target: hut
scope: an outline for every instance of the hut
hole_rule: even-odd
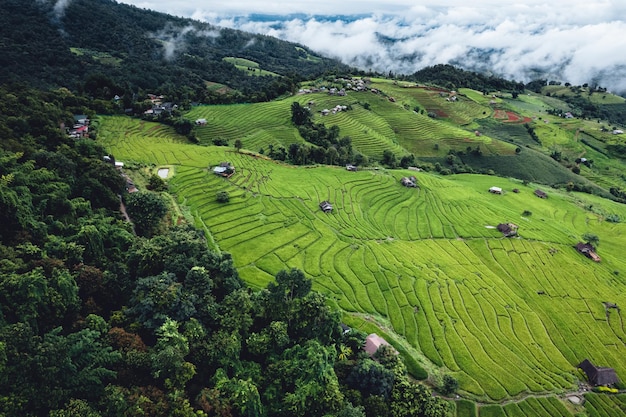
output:
[[[320,209],[325,213],[327,213],[332,212],[333,208],[332,204],[330,202],[326,201],[322,201],[319,205]]]
[[[502,194],[502,188],[493,186],[489,188],[489,192],[495,194]]]
[[[517,235],[517,232],[518,226],[512,223],[502,223],[497,226],[498,231],[500,231],[506,237],[511,237]]]
[[[578,366],[586,375],[588,380],[591,385],[598,386],[600,385],[605,386],[613,385],[619,382],[619,380],[614,369],[607,367],[597,367],[591,363],[588,359],[584,359]]]
[[[546,193],[544,191],[537,189],[534,192],[535,195],[540,198],[544,199],[548,197]]]
[[[397,352],[385,339],[374,333],[367,335],[363,349],[368,355],[373,356],[380,347],[384,345],[386,346],[390,346],[397,355]]]
[[[221,162],[219,165],[213,168],[213,173],[216,175],[224,177],[230,177],[235,171],[235,167],[228,162]]]
[[[594,246],[589,243],[578,242],[575,246],[576,250],[596,262],[600,262],[601,258],[596,254]]]
[[[403,177],[400,181],[403,186],[408,187],[417,187],[417,180],[415,176],[410,176],[412,177]]]

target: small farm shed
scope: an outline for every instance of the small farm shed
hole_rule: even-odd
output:
[[[332,204],[330,202],[326,201],[322,201],[319,205],[320,209],[325,213],[327,213],[332,212],[333,208]]]
[[[351,164],[347,164],[346,166],[346,170],[351,171],[357,171],[357,166]]]
[[[401,182],[402,185],[406,187],[417,187],[417,180],[415,176],[410,176],[412,177],[403,177],[400,182]]]
[[[365,352],[371,356],[374,355],[379,348],[384,345],[386,346],[390,346],[393,351],[397,354],[398,353],[385,339],[374,333],[367,335],[363,349]]]
[[[576,250],[596,262],[600,262],[601,258],[596,254],[594,246],[589,243],[578,242],[575,246]]]
[[[230,177],[235,171],[235,167],[233,166],[228,162],[221,162],[219,165],[213,168],[213,173],[216,175],[226,177]]]
[[[489,192],[491,193],[498,194],[502,194],[502,188],[493,186],[489,188]]]
[[[500,231],[506,237],[511,237],[517,235],[517,232],[518,226],[512,223],[502,223],[497,226],[498,231]]]
[[[584,359],[578,366],[586,375],[588,380],[591,385],[598,386],[600,385],[605,386],[613,385],[619,382],[619,380],[614,369],[607,367],[597,367],[591,363],[588,359]]]
[[[537,197],[542,198],[544,199],[548,197],[547,195],[544,191],[537,189],[534,192],[534,193]]]

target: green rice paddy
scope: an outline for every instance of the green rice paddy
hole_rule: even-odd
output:
[[[548,200],[534,197],[534,188],[509,179],[475,175],[439,176],[423,172],[375,170],[349,172],[339,167],[293,167],[231,148],[190,145],[164,126],[120,117],[100,117],[99,139],[119,161],[175,167],[169,184],[179,203],[189,207],[199,226],[204,227],[220,250],[230,252],[242,277],[253,287],[264,287],[280,269],[298,267],[347,315],[383,328],[411,349],[426,370],[439,368],[460,380],[460,391],[466,398],[491,403],[539,394],[562,393],[572,389],[583,374],[575,366],[586,357],[598,365],[614,367],[622,380],[626,379],[626,331],[620,309],[605,309],[604,301],[626,306],[626,260],[622,254],[626,243],[625,224],[604,222],[606,213],[626,218],[626,207],[597,197],[542,188],[549,194]],[[251,106],[200,107],[193,110],[189,118],[204,117],[208,120],[207,130],[232,138],[239,136],[249,150],[265,142],[256,138],[282,129],[288,132],[289,106],[279,102],[260,105],[263,109],[250,111]],[[512,405],[480,407],[478,416],[557,415],[535,410],[559,408],[552,400],[537,399],[538,405],[529,399]],[[386,125],[375,117],[358,116],[366,110],[355,104],[344,127],[358,119],[362,125],[351,128],[383,132],[376,152],[394,144],[384,140]],[[599,264],[577,253],[573,247],[587,231],[600,236]],[[226,160],[237,168],[229,180],[213,175],[210,168]],[[508,221],[519,225],[519,238],[504,238],[495,227]],[[399,179],[414,174],[420,184],[416,190],[400,186]],[[371,109],[395,104],[371,94]],[[227,205],[216,202],[217,191],[228,191],[231,197]],[[325,199],[334,205],[333,213],[324,214],[317,205]],[[255,120],[256,131],[245,130],[241,117]],[[287,133],[274,139],[280,144],[299,139]],[[492,185],[505,189],[504,195],[496,195],[486,192]],[[398,133],[406,128],[397,121]]]

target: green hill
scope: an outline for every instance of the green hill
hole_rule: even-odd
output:
[[[41,88],[65,87],[73,91],[83,91],[96,98],[110,100],[116,95],[122,96],[126,107],[131,107],[133,93],[142,93],[140,99],[144,100],[146,92],[167,93],[171,101],[233,102],[239,100],[265,101],[292,90],[295,81],[292,77],[314,77],[330,70],[344,70],[348,68],[334,60],[318,56],[305,47],[273,38],[214,26],[189,19],[180,18],[108,0],[75,0],[71,2],[8,0],[0,3],[0,23],[4,29],[0,49],[4,71],[0,75],[0,83],[21,82]],[[225,84],[236,92],[217,94],[204,86],[206,82]],[[253,66],[258,71],[249,71]]]
[[[540,200],[533,193],[537,186],[510,179],[478,175],[441,176],[426,172],[375,170],[349,171],[339,167],[294,167],[228,148],[182,144],[162,137],[135,133],[131,122],[120,135],[119,127],[130,122],[125,118],[101,118],[101,140],[121,161],[173,166],[174,174],[170,182],[179,202],[189,207],[197,223],[211,236],[221,250],[231,253],[241,276],[253,286],[263,287],[279,269],[297,267],[313,278],[314,287],[326,293],[343,310],[347,323],[372,323],[395,336],[395,341],[430,371],[445,370],[460,380],[462,392],[469,398],[492,402],[537,393],[554,393],[572,390],[580,375],[575,366],[586,357],[615,369],[622,378],[626,377],[625,335],[619,310],[605,308],[605,302],[622,305],[625,282],[621,276],[626,266],[621,252],[625,246],[623,224],[605,221],[609,215],[626,216],[625,206],[595,196],[545,189],[549,198]],[[595,263],[572,248],[586,232],[599,236],[601,263]],[[227,180],[214,175],[210,168],[226,160],[236,166],[236,174]],[[505,239],[495,226],[510,222],[517,224],[519,237]],[[399,180],[404,175],[416,175],[420,187],[414,189],[401,186]],[[331,214],[324,214],[317,205],[325,199],[335,206]],[[231,198],[226,205],[216,202],[217,191],[227,191]],[[492,185],[505,189],[503,196],[486,192]]]

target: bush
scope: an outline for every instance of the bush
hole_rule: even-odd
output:
[[[217,202],[221,203],[225,203],[229,202],[230,198],[229,193],[226,191],[221,191],[216,194],[216,198]]]
[[[152,174],[148,180],[147,188],[148,190],[160,192],[158,191],[164,191],[167,189],[167,185],[163,179],[158,175],[156,174]]]
[[[455,393],[459,386],[459,381],[450,375],[444,375],[443,379],[442,384],[439,388],[439,391],[444,395],[449,395]]]

